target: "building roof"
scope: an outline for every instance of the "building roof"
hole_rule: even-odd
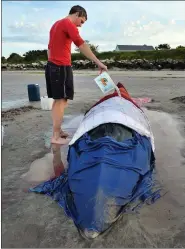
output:
[[[139,50],[143,51],[154,50],[153,46],[141,45],[118,45],[116,46],[120,49],[118,50]]]

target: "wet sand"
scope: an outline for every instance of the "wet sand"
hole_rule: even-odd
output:
[[[33,176],[38,179],[48,176],[43,174],[43,169],[49,168],[54,157],[48,146],[51,132],[51,121],[50,112],[31,108],[24,112],[15,113],[10,111],[1,118],[5,128],[4,145],[2,149],[2,247],[81,247],[185,247],[185,168],[185,145],[184,141],[185,123],[185,109],[184,98],[172,100],[170,99],[183,96],[185,91],[185,78],[173,78],[173,72],[171,77],[162,79],[160,75],[154,79],[143,74],[136,78],[131,71],[132,76],[126,75],[113,76],[115,80],[123,82],[133,97],[151,97],[155,101],[146,105],[146,112],[150,120],[155,137],[155,141],[158,178],[163,186],[166,194],[152,206],[144,206],[139,214],[125,215],[112,229],[109,233],[91,242],[86,241],[79,237],[78,233],[72,221],[66,217],[62,209],[49,197],[25,192],[25,186],[21,176],[29,171],[31,164]],[[76,93],[75,100],[69,104],[64,121],[66,129],[73,130],[77,125],[78,118],[72,121],[70,117],[78,116],[91,106],[101,96],[101,92],[91,83],[94,76],[76,75]],[[3,75],[3,89],[6,81],[5,100],[12,100],[7,92],[10,85],[15,87],[14,95],[22,90],[22,97],[26,86],[34,78],[36,83],[43,84],[41,92],[44,94],[44,82],[43,75],[32,76],[24,74],[24,84],[19,72],[11,75]],[[62,161],[65,161],[65,153],[62,153]],[[19,81],[21,85],[15,88]]]

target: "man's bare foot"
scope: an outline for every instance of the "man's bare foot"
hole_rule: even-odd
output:
[[[61,130],[60,133],[61,138],[65,138],[69,137],[69,134]]]
[[[57,144],[64,145],[69,143],[69,140],[64,138],[59,137],[58,139],[57,139],[53,137],[52,136],[51,143],[53,144]]]

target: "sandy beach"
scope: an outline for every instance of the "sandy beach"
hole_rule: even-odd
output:
[[[17,248],[30,247],[40,248],[44,247],[49,248],[64,247],[68,248],[99,247],[132,247],[136,248],[155,247],[185,247],[185,139],[185,72],[161,71],[146,71],[111,71],[110,74],[115,82],[119,81],[124,84],[132,97],[150,97],[153,101],[144,106],[152,127],[155,139],[156,155],[156,163],[158,178],[164,189],[165,195],[153,205],[143,207],[139,214],[124,215],[108,233],[91,242],[81,239],[72,221],[66,217],[62,209],[49,197],[26,192],[22,177],[30,169],[30,165],[36,160],[42,158],[46,155],[51,155],[51,149],[49,143],[52,127],[51,112],[41,110],[39,103],[28,103],[27,90],[27,84],[39,84],[41,96],[46,95],[44,72],[2,72],[2,123],[5,129],[4,143],[2,149],[2,248]],[[75,100],[70,101],[64,117],[65,127],[74,130],[78,124],[72,119],[82,114],[103,95],[93,81],[97,72],[89,71],[79,71],[74,74],[75,90]],[[19,108],[24,103],[29,106],[12,110],[13,106]],[[41,173],[42,167],[37,171]]]

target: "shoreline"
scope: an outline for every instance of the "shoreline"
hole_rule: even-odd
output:
[[[40,96],[47,96],[45,86],[45,82],[44,71],[38,70],[31,70],[21,71],[15,70],[17,71],[2,71],[2,86],[3,94],[6,93],[7,95],[2,102],[2,111],[7,111],[12,109],[31,106],[37,108],[41,108],[41,104],[40,101],[33,102],[29,102],[27,92],[27,84],[31,83],[36,84],[35,83],[39,84],[40,88]],[[135,81],[142,82],[142,78],[146,83],[152,80],[156,87],[160,87],[160,80],[165,88],[169,84],[170,87],[173,87],[173,80],[178,84],[179,81],[183,82],[183,79],[185,79],[185,71],[169,71],[165,70],[161,71],[154,71],[132,70],[125,70],[127,71],[119,70],[110,70],[108,72],[110,76],[116,82],[121,82],[127,86],[125,87],[129,87],[129,81]],[[97,70],[74,70],[74,74],[75,92],[75,99],[81,100],[80,96],[82,91],[83,92],[87,90],[90,95],[91,89],[87,88],[85,81],[89,84],[90,83],[89,87],[93,89],[92,90],[93,96],[97,96],[97,98],[103,97],[103,96],[93,80],[98,75],[99,71]],[[146,94],[144,95],[142,89],[139,94],[139,92],[132,97],[141,97],[141,95],[147,96],[152,97],[153,93],[145,90]],[[13,87],[15,87],[15,91],[11,90],[12,94],[11,96],[9,90]],[[176,95],[170,97],[180,97],[180,95]],[[6,77],[8,80],[8,85],[7,83]],[[17,78],[17,81],[14,80]],[[23,87],[22,89],[21,84]],[[10,87],[9,85],[10,81]]]
[[[117,68],[108,70],[109,75],[121,75],[131,77],[154,77],[159,78],[157,77],[170,78],[185,78],[185,70],[165,70],[167,69],[161,70],[139,70],[141,69],[135,70],[128,70],[118,69]],[[73,70],[74,77],[75,76],[81,75],[86,76],[95,76],[100,73],[98,69],[82,69],[80,70]],[[41,75],[43,74],[44,76],[44,70],[36,70],[30,69],[32,70],[2,70],[3,73],[9,73],[30,74]]]

